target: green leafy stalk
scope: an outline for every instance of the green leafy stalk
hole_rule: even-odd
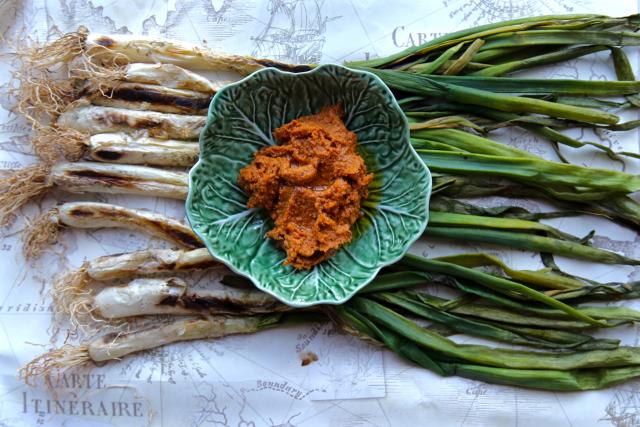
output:
[[[435,352],[431,352],[413,341],[382,326],[376,324],[349,307],[340,307],[337,311],[342,321],[352,327],[361,338],[378,342],[382,342],[391,350],[426,369],[443,376],[450,376],[454,375],[490,383],[510,385],[544,390],[573,391],[599,389],[639,376],[640,370],[633,368],[608,368],[566,371],[547,369],[534,370],[530,369],[517,369],[501,368],[449,361],[443,361]]]
[[[573,300],[580,299],[580,301],[589,300],[603,300],[610,301],[615,300],[634,299],[640,297],[640,282],[636,282],[624,283],[594,284],[575,289],[567,290],[562,290],[546,291],[547,294],[559,300]]]
[[[576,148],[587,146],[592,146],[603,151],[613,160],[622,161],[622,156],[640,158],[640,154],[631,152],[616,152],[606,145],[589,141],[581,141],[570,137],[560,132],[554,128],[565,128],[579,125],[569,122],[540,116],[520,115],[496,110],[488,108],[478,109],[472,106],[449,103],[418,107],[424,110],[435,108],[445,110],[440,114],[453,114],[458,111],[489,119],[497,122],[490,125],[486,124],[482,126],[485,133],[508,126],[519,126],[550,141]],[[612,125],[603,127],[610,130],[626,130],[640,126],[640,120]],[[420,114],[430,114],[426,112],[411,112],[404,112],[408,116]],[[589,105],[590,108],[610,108],[600,105]],[[465,150],[481,154],[495,154],[488,151],[483,153],[479,151]],[[414,103],[420,101],[419,97],[413,100]],[[419,134],[411,133],[416,137],[420,138]],[[582,123],[578,126],[584,126],[589,124]],[[443,142],[440,138],[433,141]],[[527,152],[529,157],[533,155]]]
[[[558,163],[540,159],[529,158],[496,156],[450,152],[444,152],[418,149],[417,151],[427,166],[435,171],[448,173],[477,174],[483,174],[503,177],[517,180],[537,187],[552,186],[573,186],[584,196],[588,195],[584,189],[593,189],[592,195],[601,198],[612,198],[611,192],[618,193],[631,193],[640,190],[640,176],[606,169],[590,168]],[[552,194],[563,195],[564,191],[556,191]]]
[[[448,48],[432,62],[428,63],[418,64],[409,67],[410,70],[424,74],[432,74],[439,70],[448,61],[463,47],[465,43],[464,42]]]
[[[404,256],[399,264],[422,271],[447,275],[468,280],[497,292],[503,293],[508,295],[513,294],[539,302],[562,311],[576,319],[586,322],[598,327],[607,326],[603,322],[596,320],[580,311],[570,306],[522,284],[473,269],[442,261],[432,260],[409,254]]]
[[[369,293],[395,290],[420,285],[426,283],[425,275],[419,272],[403,271],[402,272],[388,273],[380,274],[358,293]]]
[[[616,348],[618,343],[614,340],[598,340],[588,335],[552,330],[530,329],[512,327],[486,323],[479,321],[465,318],[437,308],[411,298],[400,293],[387,293],[383,292],[370,295],[375,299],[401,308],[425,319],[445,325],[456,332],[513,344],[562,349],[577,348],[585,349],[584,346],[594,349],[609,349]]]
[[[616,196],[605,199],[602,203],[605,208],[615,213],[619,216],[636,225],[640,224],[640,203],[639,203],[627,196]]]
[[[618,109],[627,108],[632,105],[628,102],[624,102],[605,99],[600,99],[592,97],[569,96],[562,95],[552,97],[555,102],[571,105],[599,109],[597,108],[611,109],[609,108]]]
[[[427,236],[497,245],[539,252],[546,252],[577,259],[581,259],[609,264],[640,265],[640,260],[633,259],[613,252],[588,246],[573,242],[555,239],[553,238],[522,233],[485,229],[462,227],[447,227],[429,226],[425,232]]]
[[[429,218],[429,222],[430,226],[443,227],[473,227],[524,232],[535,234],[540,234],[553,237],[557,239],[581,243],[585,240],[568,234],[550,226],[535,221],[531,221],[513,218],[507,218],[462,214],[446,212],[430,211]]]
[[[495,109],[501,111],[520,113],[531,113],[540,114],[582,122],[608,124],[615,124],[620,120],[616,115],[588,108],[578,107],[537,99],[507,95],[474,88],[436,81],[434,76],[428,77],[407,72],[384,70],[366,69],[377,75],[389,86],[394,89],[410,93],[423,95],[429,97],[438,97],[450,101]],[[449,76],[448,78],[469,78]],[[445,77],[440,75],[440,79]]]
[[[443,74],[448,75],[456,75],[466,67],[473,57],[480,49],[484,45],[484,41],[481,39],[475,39],[469,46],[462,55],[458,58],[448,67],[446,69]]]
[[[444,116],[442,117],[434,118],[424,122],[410,124],[410,130],[419,137],[421,129],[442,129],[461,128],[465,127],[479,131],[483,131],[485,129],[467,119],[459,116]]]
[[[531,221],[536,221],[542,219],[546,219],[585,215],[597,215],[606,218],[610,218],[606,215],[602,214],[596,214],[586,209],[565,210],[545,212],[531,212],[526,209],[519,206],[511,205],[507,205],[492,207],[485,207],[468,203],[441,195],[437,195],[430,200],[430,209],[434,211],[473,215],[515,218]]]
[[[381,67],[390,66],[415,59],[417,57],[422,57],[429,53],[455,45],[465,41],[470,41],[479,38],[501,33],[527,29],[557,23],[560,21],[571,21],[608,18],[602,15],[576,14],[574,15],[551,15],[534,17],[530,17],[479,26],[455,32],[442,36],[418,46],[408,48],[402,51],[383,58],[377,58],[372,60],[351,62],[347,65],[354,66],[362,66],[379,68]]]
[[[610,350],[596,350],[580,352],[560,353],[549,353],[504,349],[499,349],[478,345],[466,345],[458,344],[434,332],[421,327],[414,322],[375,302],[362,297],[356,297],[348,303],[349,305],[374,322],[383,326],[427,349],[433,351],[441,356],[455,360],[461,360],[481,365],[518,369],[541,369],[568,370],[588,368],[625,367],[640,365],[640,349],[632,347],[621,347]]]
[[[489,173],[481,175],[463,176],[446,174],[433,170],[432,174],[434,183],[432,193],[436,198],[440,196],[462,198],[471,198],[492,196],[521,197],[550,200],[570,210],[580,209],[585,213],[603,217],[624,223],[636,229],[640,229],[640,205],[632,199],[626,196],[616,196],[610,193],[600,195],[596,193],[590,198],[592,194],[578,193],[565,193],[552,190],[549,184],[541,188],[537,189],[534,182],[528,185],[494,176]]]
[[[608,46],[599,46],[583,46],[565,49],[534,56],[521,60],[517,60],[495,65],[471,73],[468,75],[491,77],[496,77],[513,72],[544,65],[553,64],[558,62],[576,58],[608,49]]]
[[[428,79],[438,83],[456,85],[462,87],[498,93],[526,95],[571,95],[594,96],[609,96],[627,95],[640,92],[640,82],[636,81],[569,80],[565,79],[539,79],[492,77],[487,77],[474,75],[460,76],[441,76],[436,75],[427,77],[415,76],[422,80]],[[408,74],[396,71],[396,75],[403,76]]]
[[[490,301],[499,304],[505,301],[509,303],[500,305],[501,306],[471,303],[456,306],[448,310],[453,313],[500,323],[540,328],[575,329],[583,329],[592,327],[588,323],[572,320],[562,311],[536,307],[532,309],[531,304],[523,304],[517,301],[491,297]],[[582,310],[594,318],[606,321],[609,326],[615,326],[640,321],[640,312],[623,307],[595,307],[581,306]],[[422,301],[433,305],[448,304],[451,300],[436,297],[423,292],[411,292],[415,297]]]
[[[418,129],[410,131],[413,138],[419,138],[446,144],[472,153],[510,157],[521,157],[540,158],[526,151],[466,132],[455,129]],[[419,145],[414,147],[419,148]]]
[[[456,152],[469,153],[467,150],[448,144],[430,140],[425,139],[411,138],[411,143],[414,149],[421,149],[441,151],[452,151]]]
[[[528,270],[518,270],[510,268],[506,264],[496,257],[485,253],[471,253],[467,254],[459,254],[436,258],[437,260],[451,263],[467,267],[492,266],[496,266],[503,270],[506,275],[515,280],[532,285],[557,290],[572,290],[583,289],[587,284],[579,279],[569,275],[563,274],[559,274],[548,268],[536,271]]]
[[[594,45],[617,46],[636,46],[640,45],[640,35],[632,32],[624,31],[600,31],[578,30],[546,30],[535,30],[517,31],[496,35],[485,39],[485,43],[482,50],[489,50],[498,48],[515,47],[546,45]]]
[[[635,81],[635,74],[631,66],[628,58],[625,52],[621,48],[615,47],[611,47],[611,52],[614,63],[614,66],[618,80],[623,81]],[[640,108],[640,98],[637,94],[627,95],[626,99],[633,105]]]

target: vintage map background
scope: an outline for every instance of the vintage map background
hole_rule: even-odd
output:
[[[25,224],[22,220],[0,234],[0,426],[98,426],[119,425],[142,426],[393,426],[416,425],[458,426],[479,425],[640,426],[640,383],[634,381],[606,391],[583,393],[546,393],[484,384],[458,378],[441,378],[401,360],[396,356],[335,333],[329,323],[271,331],[252,336],[173,345],[93,369],[80,376],[68,376],[57,379],[55,398],[43,388],[28,388],[15,377],[18,368],[64,338],[66,331],[52,331],[50,300],[46,292],[54,273],[93,257],[161,245],[159,241],[124,232],[65,232],[62,244],[37,264],[27,265],[21,256],[19,234]],[[11,52],[11,39],[29,37],[42,40],[57,32],[72,31],[82,24],[97,32],[147,34],[205,43],[215,48],[297,62],[333,62],[384,55],[450,31],[488,22],[536,14],[591,12],[622,15],[636,12],[636,1],[610,0],[453,0],[413,1],[355,0],[0,0],[0,33],[4,38],[2,53]],[[26,146],[27,126],[4,108],[0,113],[0,169],[18,168],[36,161]],[[554,221],[568,231],[585,234],[594,226],[599,232],[594,244],[639,257],[638,237],[631,231],[591,218]],[[543,72],[548,77],[599,79],[611,77],[606,54],[595,61],[571,61],[567,66]],[[175,216],[183,216],[181,203],[113,196],[107,199],[116,203],[147,208]],[[590,265],[588,276],[601,281],[639,279],[638,268]],[[617,149],[638,150],[637,132],[579,136],[585,138],[601,137]],[[547,145],[514,131],[496,137],[552,157]],[[437,241],[421,241],[413,250],[430,255],[477,248],[469,245],[447,245]],[[540,265],[532,255],[488,249],[516,267],[530,267]],[[616,332],[626,343],[640,345],[640,328],[628,327]],[[71,413],[54,415],[55,400],[78,401]],[[568,153],[582,164],[597,164],[604,161],[591,153]],[[55,203],[51,198],[23,211],[30,218]],[[0,63],[1,82],[10,81],[10,54]],[[302,368],[299,354],[312,350],[320,360]],[[585,274],[583,264],[562,260],[565,268]],[[202,285],[215,281],[215,276],[201,274],[194,277]],[[55,194],[58,201],[90,198]],[[92,415],[88,408],[105,408],[108,415]],[[628,167],[638,173],[638,164]]]

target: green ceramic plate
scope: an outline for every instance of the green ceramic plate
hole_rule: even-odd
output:
[[[299,307],[323,303],[336,304],[344,302],[375,277],[381,268],[398,260],[423,232],[427,224],[431,179],[429,171],[410,145],[407,122],[392,94],[382,81],[372,74],[334,65],[323,65],[309,72],[295,74],[272,69],[260,70],[237,83],[227,86],[216,94],[210,106],[207,124],[200,136],[200,159],[190,172],[190,183],[186,209],[191,226],[202,239],[213,256],[225,263],[236,272],[250,278],[256,286],[288,304]],[[363,208],[363,216],[354,224],[354,238],[332,257],[310,270],[298,270],[282,264],[287,254],[264,235],[273,225],[265,211],[246,208],[247,197],[237,184],[239,170],[252,162],[256,150],[275,143],[271,132],[298,117],[318,113],[323,107],[339,103],[344,107],[346,127],[357,134],[359,151],[375,178],[369,189],[369,197]]]

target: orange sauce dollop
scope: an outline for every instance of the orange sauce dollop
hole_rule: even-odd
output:
[[[276,225],[265,235],[279,242],[288,254],[284,265],[291,265],[297,269],[308,269],[332,256],[341,246],[351,241],[353,225],[360,216],[361,203],[368,197],[367,188],[374,176],[367,173],[364,161],[356,150],[357,135],[347,129],[342,119],[342,110],[340,106],[330,106],[323,109],[317,114],[300,117],[276,129],[273,134],[279,144],[263,148],[256,153],[252,163],[240,171],[238,181],[241,188],[249,194],[248,208],[260,207],[267,210]]]

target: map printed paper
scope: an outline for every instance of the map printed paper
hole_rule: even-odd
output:
[[[441,378],[390,353],[339,333],[329,323],[295,326],[214,341],[188,342],[164,347],[90,369],[52,378],[53,392],[42,386],[30,388],[17,379],[17,370],[38,355],[64,342],[77,343],[76,338],[52,326],[52,309],[48,289],[55,274],[102,255],[163,246],[159,240],[123,231],[63,231],[62,243],[36,263],[24,262],[19,234],[26,224],[23,217],[33,218],[58,201],[95,200],[148,209],[178,218],[185,218],[181,202],[118,196],[82,196],[57,193],[21,211],[23,215],[13,226],[0,231],[0,426],[345,426],[603,426],[640,427],[640,382],[635,381],[603,391],[579,393],[539,392],[486,384],[459,378]],[[28,37],[39,40],[85,26],[95,32],[143,34],[207,44],[216,49],[298,63],[334,63],[386,55],[449,32],[485,23],[531,15],[570,13],[601,13],[618,17],[637,12],[636,1],[558,0],[444,0],[422,1],[346,0],[0,0],[1,53],[8,54],[14,46],[11,40]],[[597,228],[594,244],[636,258],[640,256],[639,238],[635,233],[607,222],[585,217],[555,220],[549,222],[579,236]],[[0,113],[0,169],[20,168],[37,161],[28,148],[28,126],[9,111],[6,98]],[[594,60],[574,60],[561,67],[532,73],[553,78],[590,79],[613,78],[610,58],[605,53]],[[559,258],[561,267],[599,281],[639,280],[640,270],[631,267],[572,262]],[[491,136],[553,159],[554,155],[548,144],[516,130]],[[638,135],[636,131],[603,134],[575,133],[582,140],[601,138],[616,150],[638,151]],[[411,250],[429,256],[482,249],[477,245],[454,245],[433,239],[420,241]],[[540,267],[538,257],[525,253],[484,248],[518,269]],[[581,164],[621,167],[589,152],[565,154]],[[613,332],[627,344],[640,345],[640,328],[626,326]],[[210,286],[219,280],[220,271],[193,274],[198,286]],[[1,83],[9,81],[11,56],[3,56],[0,66]],[[520,199],[519,204],[535,211],[544,207]],[[303,367],[301,359],[312,353],[318,359]],[[632,163],[627,170],[638,174],[640,166]],[[500,199],[489,199],[486,204],[499,204]]]

